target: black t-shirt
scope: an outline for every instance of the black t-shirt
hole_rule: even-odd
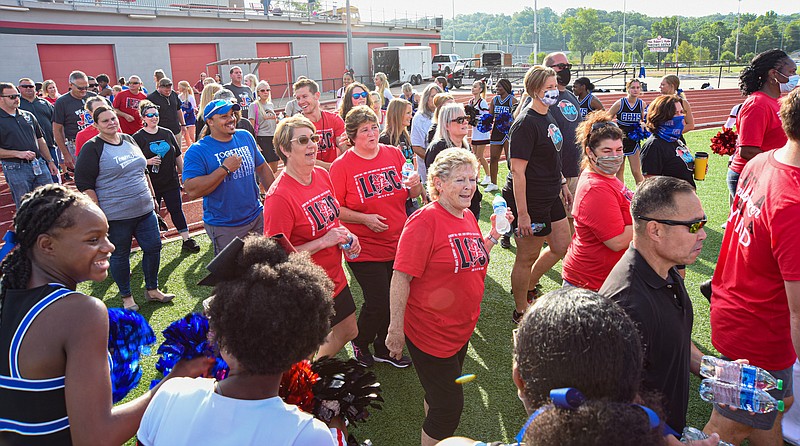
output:
[[[567,90],[559,92],[558,102],[556,105],[550,106],[549,110],[556,122],[563,135],[563,144],[561,152],[562,166],[563,177],[572,178],[580,176],[580,165],[581,151],[575,140],[575,133],[577,127],[583,119],[580,114],[579,107],[579,102],[572,92]]]
[[[58,123],[64,127],[65,138],[68,140],[75,140],[77,133],[87,127],[93,124],[93,120],[91,115],[84,108],[86,100],[95,95],[93,92],[87,92],[83,99],[78,99],[74,97],[69,93],[60,96],[56,101],[54,106],[53,123]]]
[[[527,196],[529,200],[536,198],[540,200],[558,197],[561,190],[561,182],[562,168],[561,151],[563,144],[563,136],[555,120],[549,111],[545,116],[530,108],[526,108],[513,123],[509,131],[510,145],[510,157],[529,161],[525,172]],[[516,187],[522,186],[518,183]]]
[[[44,137],[38,122],[32,113],[18,109],[16,115],[10,115],[0,108],[0,148],[7,150],[24,151],[32,151],[40,155],[36,139]],[[19,161],[15,157],[8,160]]]
[[[238,87],[230,83],[223,85],[223,88],[227,89],[233,92],[238,101],[238,103],[241,107],[242,116],[248,119],[249,107],[252,103],[254,99],[254,95],[251,88],[243,85]]]
[[[36,96],[32,102],[27,101],[26,99],[21,97],[20,100],[20,109],[30,112],[35,116],[42,130],[45,141],[49,147],[55,147],[55,144],[52,127],[52,121],[54,110],[54,106],[47,101]]]
[[[161,156],[162,160],[157,173],[154,173],[152,164],[147,166],[147,172],[150,177],[151,182],[156,193],[169,191],[180,187],[176,165],[176,158],[181,155],[180,149],[177,144],[175,137],[170,130],[159,126],[156,134],[150,134],[146,130],[141,129],[134,133],[133,137],[146,159],[149,159],[157,155]]]
[[[146,97],[149,100],[159,107],[159,126],[166,128],[173,132],[175,135],[179,134],[181,130],[180,121],[178,115],[181,111],[181,102],[178,96],[173,90],[169,96],[163,96],[157,90]]]
[[[414,154],[410,140],[410,138],[404,133],[400,135],[399,142],[397,146],[403,154],[406,160],[414,160]],[[380,134],[379,144],[392,145],[389,135],[385,133]]]
[[[685,426],[689,395],[689,381],[691,350],[691,334],[693,322],[693,308],[683,281],[676,268],[672,267],[666,280],[658,275],[635,248],[630,247],[613,269],[599,291],[600,294],[617,302],[635,323],[640,334],[644,351],[644,373],[642,387],[646,390],[659,392],[664,398],[664,408],[667,413],[667,424],[677,432],[681,432]]]
[[[694,177],[694,164],[693,157],[689,149],[681,141],[668,142],[652,134],[642,145],[641,162],[643,175],[656,175],[673,177],[685,180],[695,187]]]
[[[431,142],[426,151],[425,160],[426,169],[432,165],[439,153],[448,148],[452,148],[445,140],[441,139],[436,141]],[[470,210],[475,216],[477,220],[479,218],[482,196],[481,191],[477,188],[472,198],[470,206]]]

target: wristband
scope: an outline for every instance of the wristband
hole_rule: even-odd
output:
[[[487,234],[486,238],[495,245],[497,245],[499,242],[496,238],[491,235],[491,233],[490,233],[488,234]]]
[[[228,175],[232,173],[232,172],[228,167],[223,164],[221,164],[220,167],[221,167],[226,171]]]

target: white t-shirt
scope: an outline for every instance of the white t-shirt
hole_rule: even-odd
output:
[[[144,446],[209,444],[218,445],[262,445],[335,446],[331,433],[324,423],[301,411],[295,406],[286,404],[278,397],[261,400],[242,400],[225,397],[214,392],[214,380],[207,378],[174,378],[164,383],[147,407],[137,434],[138,439]]]

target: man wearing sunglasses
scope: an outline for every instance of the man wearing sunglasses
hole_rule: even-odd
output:
[[[65,166],[70,170],[74,169],[75,145],[75,139],[79,131],[93,124],[93,119],[85,109],[85,101],[88,97],[95,96],[95,93],[89,92],[89,83],[87,75],[81,71],[73,71],[69,77],[69,94],[64,94],[57,99],[54,106],[53,127],[54,139],[62,153]]]
[[[179,147],[181,147],[182,139],[182,134],[181,130],[185,125],[185,120],[183,112],[181,110],[181,102],[178,95],[173,89],[173,83],[170,78],[164,77],[157,82],[157,91],[150,93],[146,98],[159,107],[160,119],[159,126],[169,129],[175,137]]]
[[[598,293],[617,302],[638,326],[645,355],[642,389],[659,392],[664,398],[668,426],[680,433],[685,426],[689,395],[689,372],[698,373],[702,354],[692,342],[693,308],[682,278],[675,266],[681,264],[692,264],[700,254],[706,234],[703,228],[706,219],[701,203],[692,186],[686,181],[672,177],[656,176],[647,179],[638,186],[631,204],[634,229],[632,245],[615,266]]]
[[[127,82],[128,89],[121,92],[114,97],[114,102],[113,106],[119,118],[119,122],[123,133],[132,135],[142,128],[142,120],[138,108],[141,101],[146,99],[147,95],[141,90],[142,82],[139,76],[135,75],[131,75]]]
[[[39,186],[52,183],[52,175],[56,175],[57,171],[37,120],[32,113],[19,109],[20,95],[16,88],[10,83],[0,83],[0,163],[15,204],[17,208],[24,195]]]
[[[36,84],[29,78],[21,78],[18,83],[18,90],[21,95],[19,108],[33,114],[36,118],[42,130],[46,144],[53,159],[57,166],[58,162],[57,153],[58,152],[53,133],[52,122],[54,108],[52,104],[36,95]],[[58,176],[53,176],[53,181],[58,182]]]

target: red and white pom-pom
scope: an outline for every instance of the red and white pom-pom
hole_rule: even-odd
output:
[[[724,156],[725,155],[732,155],[735,153],[738,136],[734,130],[729,128],[724,128],[718,134],[711,138],[711,148],[714,153]]]

